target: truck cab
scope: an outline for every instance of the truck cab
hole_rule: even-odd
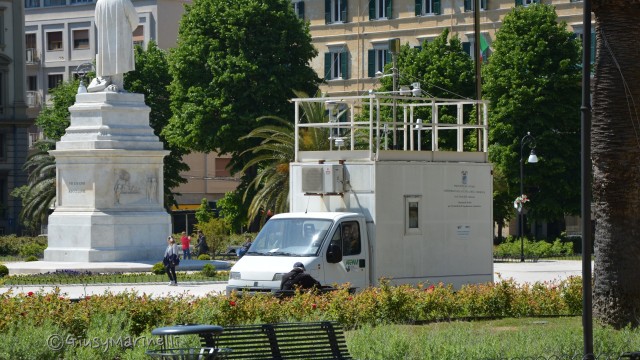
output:
[[[269,292],[279,290],[283,275],[291,271],[295,262],[301,262],[305,265],[306,271],[324,286],[333,286],[348,283],[355,291],[369,285],[368,257],[369,241],[365,218],[362,214],[347,212],[318,212],[316,213],[290,213],[274,215],[264,226],[245,255],[231,269],[229,282],[226,290],[229,295],[232,291]]]

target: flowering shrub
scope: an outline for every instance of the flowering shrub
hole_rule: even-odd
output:
[[[577,315],[581,314],[582,296],[581,278],[571,277],[566,280],[519,285],[512,279],[482,284],[465,285],[459,289],[443,284],[402,285],[393,287],[388,280],[381,279],[379,287],[371,287],[353,295],[349,292],[347,284],[335,291],[322,294],[298,292],[290,298],[280,299],[269,294],[245,295],[234,293],[229,296],[219,295],[198,298],[185,293],[171,297],[154,297],[133,292],[92,296],[73,302],[58,291],[15,294],[10,291],[0,295],[0,334],[25,334],[29,329],[46,328],[58,334],[69,334],[79,338],[87,338],[96,333],[106,334],[115,333],[142,337],[156,327],[178,324],[214,324],[225,326],[237,324],[332,320],[338,321],[347,329],[368,325],[395,324],[489,317],[523,317],[545,315]],[[39,358],[73,358],[75,349],[65,346],[57,356],[39,354]],[[113,350],[118,354],[135,349]]]
[[[514,201],[514,207],[518,212],[522,212],[522,207],[523,209],[524,204],[530,201],[527,195],[523,194],[522,195],[517,197]]]

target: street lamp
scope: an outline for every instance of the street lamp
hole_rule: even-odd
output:
[[[521,245],[521,262],[525,262],[524,251],[524,233],[523,210],[523,204],[525,199],[523,182],[524,176],[524,162],[523,153],[524,145],[528,142],[531,150],[530,154],[527,160],[529,164],[530,163],[538,163],[538,158],[535,153],[535,138],[528,132],[521,140],[520,159],[520,203],[517,209],[519,213],[519,229]],[[533,142],[533,146],[531,145]]]

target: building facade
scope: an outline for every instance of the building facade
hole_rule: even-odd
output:
[[[22,0],[0,0],[0,33],[0,234],[17,232],[19,228],[19,214],[21,207],[20,201],[10,196],[10,190],[26,184],[26,175],[22,168],[26,158],[28,149],[27,135],[29,125],[33,122],[26,116],[26,110],[24,80],[25,76],[24,53],[24,13]]]
[[[376,87],[378,80],[376,73],[384,73],[384,66],[391,61],[389,39],[400,38],[400,43],[416,47],[437,37],[446,29],[461,39],[464,48],[473,59],[475,42],[474,23],[474,0],[302,0],[294,1],[293,5],[298,15],[309,23],[313,43],[320,54],[312,62],[312,66],[325,82],[321,87],[324,92],[332,94],[364,92]],[[527,6],[540,0],[480,0],[480,33],[483,39],[480,40],[483,56],[489,56],[491,51],[490,46],[505,15],[515,6]],[[582,31],[582,2],[569,0],[544,0],[543,2],[555,5],[559,20],[569,24],[569,29],[579,35]]]

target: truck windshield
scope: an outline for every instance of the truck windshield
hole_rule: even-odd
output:
[[[294,256],[317,256],[324,240],[332,223],[332,220],[318,219],[301,219],[270,219],[259,233],[246,255]]]

